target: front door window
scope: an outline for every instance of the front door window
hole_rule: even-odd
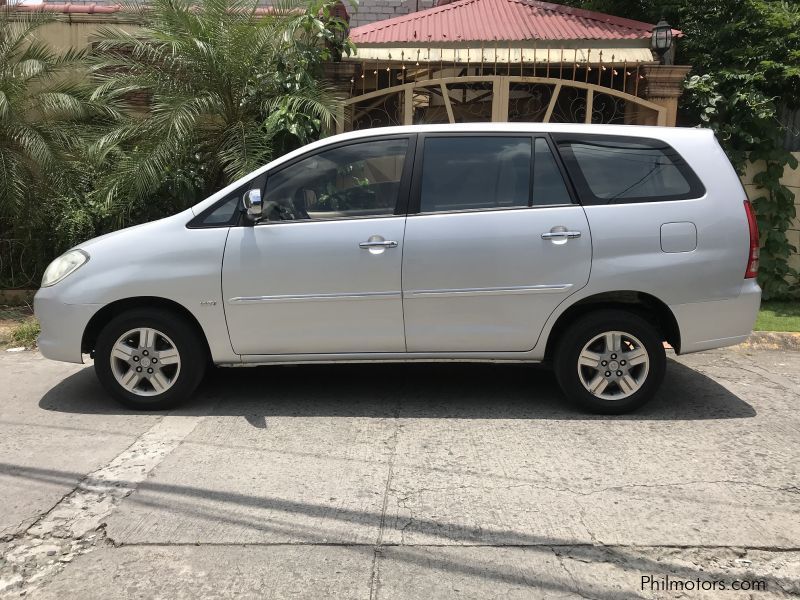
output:
[[[268,221],[323,220],[385,216],[395,214],[408,144],[408,139],[389,139],[385,140],[356,143],[322,152],[294,163],[269,177],[266,190],[265,215]]]

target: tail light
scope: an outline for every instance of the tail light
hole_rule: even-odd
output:
[[[747,265],[745,273],[745,278],[756,278],[759,264],[759,234],[755,215],[751,204],[749,200],[744,200],[744,206],[747,217],[749,229],[749,235],[750,245]]]

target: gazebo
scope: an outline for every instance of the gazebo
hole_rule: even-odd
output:
[[[493,121],[610,123],[674,125],[682,83],[690,67],[667,64],[674,49],[667,53],[664,62],[651,50],[652,24],[535,0],[439,0],[439,6],[353,28],[349,34],[358,52],[330,70],[345,97],[340,130],[400,124]],[[679,38],[682,32],[672,29],[672,38]]]

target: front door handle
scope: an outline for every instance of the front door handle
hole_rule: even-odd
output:
[[[384,253],[387,248],[396,248],[399,242],[388,240],[379,235],[371,235],[366,242],[359,242],[359,247],[362,249],[368,250],[371,255],[379,255]]]
[[[398,242],[394,241],[385,241],[368,241],[359,243],[359,247],[363,249],[378,248],[395,248],[398,246]]]
[[[551,240],[555,239],[558,240],[575,239],[581,237],[581,232],[577,231],[569,231],[566,230],[562,231],[554,231],[546,232],[541,234],[541,238],[544,240]]]

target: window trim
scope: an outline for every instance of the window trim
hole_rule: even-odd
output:
[[[580,207],[580,202],[579,197],[560,154],[553,140],[549,134],[533,134],[532,159],[535,164],[535,145],[536,139],[544,139],[547,144],[564,183],[566,190],[571,201],[570,203],[564,203],[544,205],[532,205],[531,208],[540,208],[559,207],[575,205]],[[531,196],[533,202],[533,192],[535,184],[535,165],[532,166],[531,185]]]
[[[253,225],[257,226],[268,225],[280,225],[310,223],[324,223],[356,220],[393,218],[406,215],[407,210],[411,175],[414,161],[417,134],[411,133],[407,134],[377,135],[345,140],[327,145],[302,154],[280,165],[280,168],[267,172],[262,191],[266,201],[266,189],[269,177],[273,176],[305,159],[310,158],[318,154],[343,147],[371,142],[403,139],[407,140],[407,145],[396,205],[393,213],[381,215],[360,215],[336,218],[314,219],[315,218],[280,221],[259,221]]]
[[[190,229],[209,229],[226,227],[236,227],[246,225],[244,217],[245,209],[241,204],[231,218],[227,222],[221,223],[208,224],[203,222],[207,217],[229,201],[234,197],[238,197],[238,201],[241,203],[242,197],[246,190],[253,189],[254,186],[259,186],[263,192],[266,180],[265,173],[253,178],[238,188],[233,192],[225,196],[192,218],[185,226]]]
[[[659,138],[600,134],[566,133],[553,133],[551,136],[557,151],[556,153],[563,161],[570,180],[574,186],[581,205],[603,205],[646,204],[697,199],[706,195],[706,188],[684,157],[666,141]],[[593,142],[606,143],[623,143],[638,144],[666,150],[665,154],[671,159],[678,158],[673,163],[688,184],[690,189],[685,193],[660,196],[639,196],[628,198],[607,199],[596,196],[592,191],[571,148],[560,146],[564,144]]]
[[[579,205],[576,194],[559,155],[554,146],[548,134],[535,132],[497,131],[472,131],[452,132],[443,131],[439,132],[420,133],[417,137],[413,176],[411,184],[411,190],[408,208],[408,216],[421,216],[517,210],[541,209]],[[489,207],[435,211],[421,211],[422,174],[424,161],[424,145],[426,140],[430,138],[458,138],[461,137],[526,138],[530,140],[531,150],[528,202],[528,206]],[[533,205],[535,141],[538,137],[545,140],[552,154],[566,187],[571,203],[540,205]]]

